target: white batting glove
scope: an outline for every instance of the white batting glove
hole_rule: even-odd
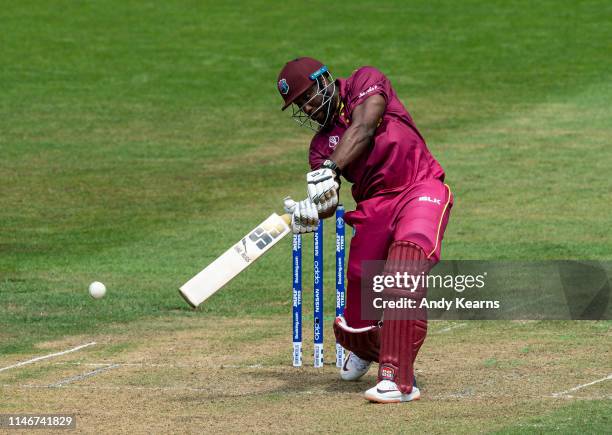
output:
[[[317,209],[310,199],[305,199],[297,203],[288,196],[284,201],[284,210],[292,215],[291,225],[293,233],[297,234],[313,232],[317,229],[319,222],[319,218]]]
[[[293,214],[296,208],[297,204],[290,196],[288,196],[284,198],[284,211],[289,214]]]
[[[323,168],[315,171],[311,171],[306,175],[309,199],[316,205],[319,213],[326,213],[332,210],[337,206],[338,200],[338,195],[339,183],[336,181],[337,177],[336,173],[332,170],[328,168]]]

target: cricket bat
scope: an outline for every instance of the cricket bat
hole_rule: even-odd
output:
[[[274,213],[255,228],[218,258],[182,286],[179,291],[183,298],[194,308],[198,306],[216,292],[266,252],[292,230],[290,228],[291,214],[280,215]]]

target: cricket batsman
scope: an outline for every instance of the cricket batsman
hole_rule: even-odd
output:
[[[343,380],[357,380],[367,372],[372,362],[379,362],[378,384],[365,392],[365,399],[381,403],[406,402],[419,399],[421,394],[414,381],[413,364],[426,335],[427,327],[426,313],[408,315],[403,311],[386,307],[382,309],[382,321],[362,316],[362,266],[369,260],[385,260],[384,273],[392,275],[398,272],[425,275],[440,259],[442,239],[453,203],[451,190],[444,182],[445,172],[428,149],[412,118],[397,96],[387,77],[375,68],[366,65],[354,71],[350,77],[334,79],[324,64],[312,58],[302,57],[286,63],[278,76],[277,87],[284,101],[282,111],[292,106],[294,120],[314,131],[309,151],[309,163],[312,171],[306,174],[308,198],[296,203],[290,198],[285,199],[285,210],[292,215],[292,232],[307,233],[315,230],[320,220],[334,215],[338,203],[341,177],[352,183],[352,194],[357,205],[356,210],[345,213],[345,222],[354,229],[348,261],[346,305],[344,315],[335,319],[334,328],[337,341],[349,350],[340,374]],[[410,290],[397,286],[383,289],[386,300],[397,300],[407,295],[416,300],[423,299],[427,289],[423,286]]]

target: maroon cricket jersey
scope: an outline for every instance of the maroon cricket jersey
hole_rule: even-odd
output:
[[[343,169],[342,175],[353,184],[352,193],[355,201],[359,202],[381,194],[401,191],[419,182],[430,179],[444,180],[444,170],[431,154],[408,112],[398,98],[388,79],[378,70],[372,67],[366,66],[358,69],[349,78],[337,80],[341,105],[339,115],[332,129],[317,133],[312,140],[309,153],[309,160],[312,170],[317,169],[330,156],[346,130],[350,126],[352,110],[370,96],[380,94],[386,99],[386,107],[382,119],[376,130],[372,146]]]

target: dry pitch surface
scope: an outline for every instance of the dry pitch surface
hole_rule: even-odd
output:
[[[361,393],[375,382],[375,367],[358,383],[340,382],[334,365],[331,331],[327,331],[327,365],[322,369],[290,367],[289,323],[286,317],[237,321],[221,318],[200,318],[181,321],[143,321],[113,335],[81,337],[41,344],[39,355],[2,358],[0,366],[1,413],[76,413],[79,432],[240,432],[247,430],[271,432],[322,431],[348,432],[355,426],[366,432],[397,431],[460,432],[486,431],[503,427],[520,419],[544,414],[571,401],[612,398],[609,358],[610,327],[604,322],[432,322],[428,339],[418,359],[417,377],[424,396],[420,402],[397,405],[375,405],[364,401]],[[79,350],[5,370],[1,369],[36,357],[64,351],[91,342],[95,343]],[[311,364],[311,338],[305,333],[305,363]]]

